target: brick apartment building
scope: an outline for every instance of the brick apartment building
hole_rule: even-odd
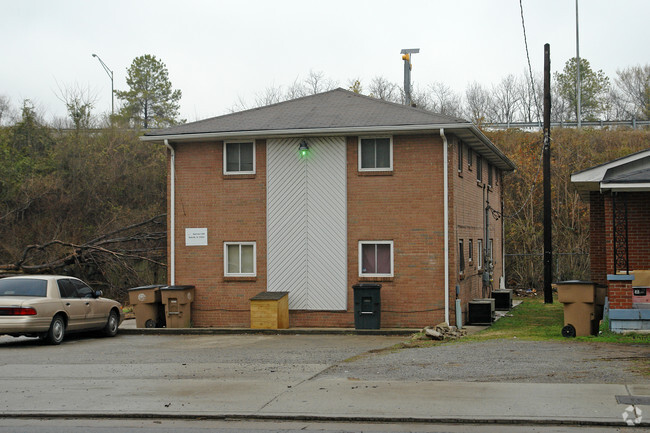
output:
[[[611,329],[616,331],[635,330],[650,330],[650,148],[573,174],[571,180],[583,199],[590,203],[590,256],[591,278],[593,282],[608,286],[609,317]]]
[[[168,194],[169,282],[196,286],[192,315],[193,326],[246,327],[250,325],[250,298],[264,291],[289,291],[290,327],[354,327],[353,285],[363,281],[381,283],[381,327],[417,327],[455,321],[456,285],[464,312],[470,299],[489,296],[483,282],[484,271],[497,285],[503,269],[503,229],[499,214],[502,209],[503,173],[514,170],[514,164],[472,124],[464,120],[336,89],[331,91],[263,107],[150,132],[142,140],[162,143],[169,149]]]

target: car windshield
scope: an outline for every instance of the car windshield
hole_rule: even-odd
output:
[[[45,297],[47,292],[47,281],[38,279],[0,279],[0,296],[20,296],[41,297]]]

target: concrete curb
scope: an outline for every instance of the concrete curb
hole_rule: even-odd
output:
[[[231,328],[120,328],[118,333],[126,335],[240,335],[244,334],[289,335],[372,335],[395,336],[409,336],[420,331],[420,329],[364,329],[342,328],[305,328],[271,329]]]
[[[581,426],[618,427],[623,428],[628,427],[621,419],[615,420],[561,419],[539,418],[504,418],[420,417],[398,417],[392,416],[382,417],[310,415],[224,413],[224,414],[190,413],[122,413],[118,414],[108,413],[58,412],[0,412],[0,418],[29,419],[43,418],[56,419],[158,419],[173,420],[196,420],[279,421],[297,421],[355,423],[402,423],[425,424],[464,424],[471,425],[484,424],[507,425],[556,426]],[[650,422],[643,422],[632,427],[650,427]]]

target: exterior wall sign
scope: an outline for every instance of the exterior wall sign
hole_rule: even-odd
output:
[[[185,234],[186,246],[208,246],[208,241],[207,228],[185,228]]]

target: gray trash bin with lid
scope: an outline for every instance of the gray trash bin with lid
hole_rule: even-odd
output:
[[[136,328],[153,328],[165,326],[165,320],[164,309],[161,300],[160,288],[165,285],[149,285],[147,286],[142,286],[129,289],[129,302],[133,307],[136,318]]]
[[[380,294],[381,284],[371,283],[361,283],[352,286],[354,290],[354,307],[355,329],[380,329],[380,323],[381,303]]]

